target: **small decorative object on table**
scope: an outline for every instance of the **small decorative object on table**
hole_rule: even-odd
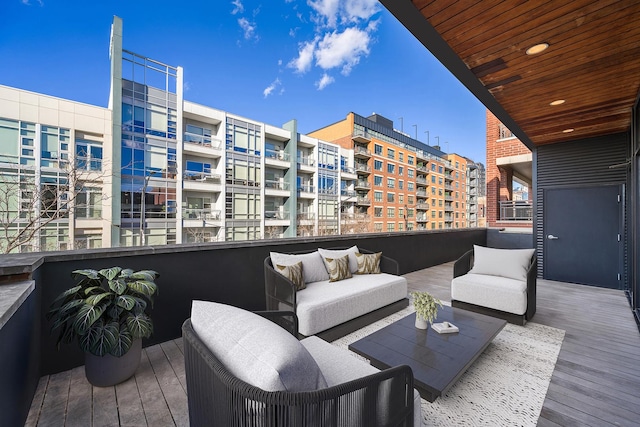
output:
[[[410,293],[416,312],[416,318],[415,327],[421,329],[426,329],[435,319],[437,315],[438,307],[442,307],[442,302],[427,292],[421,292],[415,291]]]
[[[449,322],[445,321],[446,322],[436,323],[432,323],[432,329],[433,329],[437,332],[442,334],[459,332],[459,328]]]
[[[90,269],[73,271],[72,276],[77,282],[76,286],[62,292],[52,304],[46,317],[53,322],[52,330],[60,329],[57,345],[76,341],[85,353],[85,371],[87,378],[91,384],[102,387],[111,386],[126,380],[134,374],[140,362],[141,354],[141,339],[149,337],[153,330],[152,320],[146,312],[148,305],[152,305],[157,289],[155,279],[159,276],[157,272],[150,270],[135,271],[118,267],[114,267],[97,271]]]

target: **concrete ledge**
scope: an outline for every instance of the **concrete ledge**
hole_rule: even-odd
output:
[[[5,325],[35,288],[35,281],[32,280],[26,281],[2,285],[0,287],[0,330]]]

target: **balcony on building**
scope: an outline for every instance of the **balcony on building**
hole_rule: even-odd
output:
[[[183,188],[188,191],[211,192],[222,192],[222,176],[219,174],[207,171],[208,172],[190,171],[184,171],[183,180]]]
[[[428,172],[428,169],[426,165],[418,165],[416,168],[416,175],[419,176],[426,176]]]
[[[291,157],[284,149],[276,150],[269,149],[265,149],[264,153],[265,157],[265,165],[273,168],[282,169],[288,169],[292,166],[290,161]]]
[[[356,200],[356,205],[361,206],[369,206],[371,205],[371,201],[368,197],[358,196]]]
[[[368,145],[371,141],[370,136],[369,138],[368,132],[365,131],[355,130],[352,136],[352,139],[355,143],[363,145]]]
[[[429,207],[427,203],[417,203],[415,207],[416,207],[417,210],[429,210]]]
[[[356,190],[369,191],[371,187],[371,184],[366,180],[360,179],[355,182],[355,188]]]
[[[422,189],[420,189],[416,191],[416,196],[419,197],[427,197],[427,193],[426,190]]]
[[[194,134],[185,132],[183,136],[183,151],[187,154],[192,154],[210,158],[220,158],[223,153],[223,145],[221,139]]]
[[[354,145],[354,156],[355,158],[364,159],[369,159],[371,156],[371,151],[367,148],[363,146],[359,145],[355,144],[357,145]]]
[[[264,215],[265,225],[272,226],[288,226],[290,223],[290,213],[281,206],[281,207],[276,206],[274,210],[265,210]]]
[[[221,210],[209,207],[203,208],[183,208],[182,212],[183,224],[184,227],[192,228],[211,227],[222,227],[222,219]]]
[[[453,206],[451,202],[445,202],[444,209],[445,212],[453,212],[454,210]]]
[[[371,172],[371,168],[368,164],[364,163],[356,162],[355,166],[356,172],[359,175],[369,175]]]
[[[427,181],[426,177],[422,176],[417,176],[416,179],[416,184],[418,185],[425,186],[427,185]]]
[[[284,179],[277,179],[273,180],[265,180],[264,184],[265,190],[265,196],[275,196],[286,197],[290,196],[290,186],[288,182],[284,181]]]
[[[429,221],[428,216],[429,215],[423,214],[419,214],[417,215],[416,216],[416,222],[420,223],[424,223]]]
[[[346,181],[355,180],[357,179],[357,175],[354,167],[350,166],[343,165],[342,167],[341,165],[341,179]]]
[[[308,199],[316,199],[315,188],[312,183],[301,183],[297,185],[297,189],[298,197]]]
[[[533,218],[533,204],[529,201],[516,201],[508,200],[508,201],[499,201],[500,211],[500,221],[522,221],[531,222]]]

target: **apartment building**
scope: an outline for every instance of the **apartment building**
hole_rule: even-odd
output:
[[[514,184],[532,189],[532,153],[521,141],[487,109],[486,116],[486,149],[487,153],[486,168],[486,220],[489,227],[529,229],[532,227],[533,209],[533,197],[532,192],[528,191],[526,200],[522,200],[514,194]]]
[[[468,213],[468,166],[469,160],[457,154],[446,154],[437,147],[429,146],[394,129],[392,121],[378,114],[366,117],[350,112],[345,119],[308,134],[329,141],[354,152],[357,179],[355,185],[356,195],[353,210],[365,227],[375,231],[398,231],[420,229],[464,228],[469,226]],[[342,212],[351,215],[352,206],[348,204],[342,206]],[[475,174],[473,182],[474,189],[477,182]]]
[[[14,247],[2,251],[18,252],[120,246],[159,245],[176,243],[243,240],[341,233],[340,206],[351,204],[357,183],[353,151],[313,137],[299,134],[295,119],[279,127],[184,100],[182,90],[182,68],[164,64],[122,48],[122,21],[116,17],[113,22],[111,40],[111,85],[108,108],[93,106],[0,85],[0,202],[0,211],[6,211],[3,219],[4,241],[15,241]]]

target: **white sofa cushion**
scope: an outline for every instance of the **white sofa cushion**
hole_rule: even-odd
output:
[[[292,265],[298,262],[302,262],[304,281],[307,283],[319,281],[329,280],[329,275],[323,261],[322,257],[318,251],[305,254],[287,254],[274,252],[270,252],[270,254],[272,265]]]
[[[454,278],[451,283],[451,299],[519,315],[525,314],[527,307],[527,286],[525,281],[496,276],[470,273]]]
[[[355,275],[351,278],[340,282],[331,283],[327,280],[319,282],[308,283],[306,289],[297,292],[297,305],[296,312],[299,322],[299,332],[304,335],[310,336],[407,297],[407,280],[403,277],[382,273],[374,275]]]
[[[315,336],[311,336],[302,340],[301,342],[315,360],[327,382],[329,387],[340,384],[369,375],[379,372],[378,369],[359,359],[350,352],[328,343],[321,339]],[[418,390],[414,390],[414,426],[418,427],[422,425],[421,400]],[[347,419],[343,420],[345,426],[354,425]],[[380,420],[383,425],[385,420]]]
[[[473,267],[469,273],[497,276],[519,280],[526,280],[527,269],[530,264],[535,249],[500,249],[490,248],[474,245],[474,258]]]
[[[234,376],[266,391],[311,391],[326,387],[327,383],[314,359],[298,340],[278,325],[254,313],[232,306],[206,301],[192,301],[191,323],[195,332],[209,349]]]
[[[334,250],[319,248],[318,251],[323,258],[327,258],[334,259],[343,257],[345,255],[349,255],[349,269],[352,274],[356,273],[358,269],[356,255],[359,251],[358,247],[355,245],[350,248],[342,250]],[[325,264],[326,268],[329,269],[329,267]]]

